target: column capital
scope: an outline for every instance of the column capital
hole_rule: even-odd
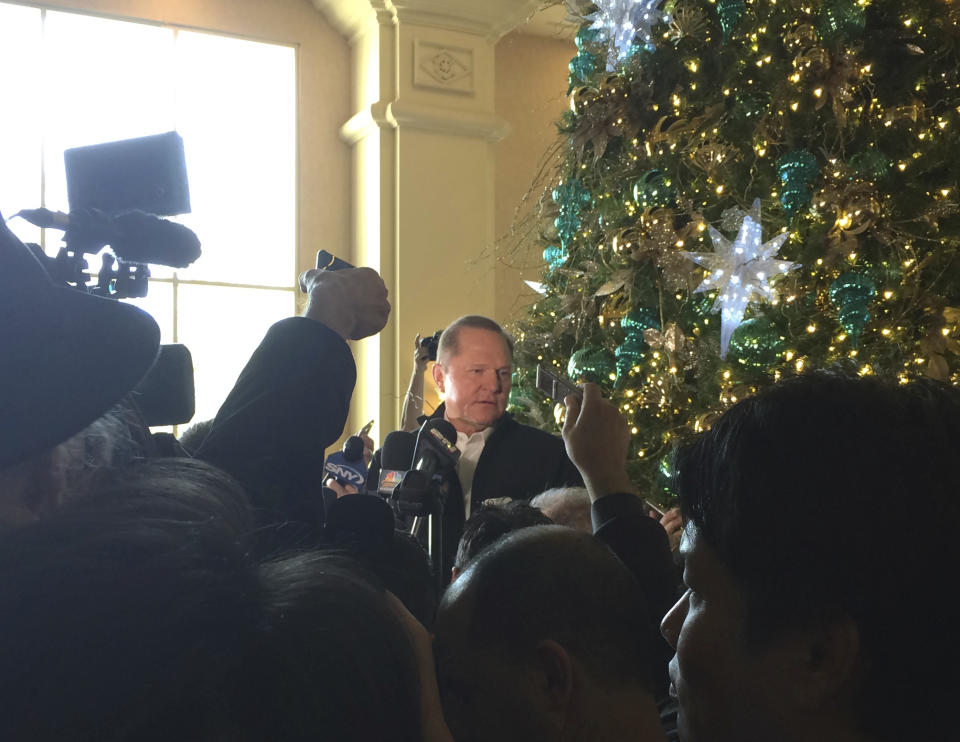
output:
[[[374,17],[382,23],[408,23],[434,27],[482,36],[495,41],[524,22],[534,14],[541,5],[541,0],[311,0],[315,6],[345,36],[352,38]]]

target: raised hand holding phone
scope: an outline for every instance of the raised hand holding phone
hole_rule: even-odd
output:
[[[605,495],[620,492],[636,493],[636,489],[625,470],[630,437],[629,427],[615,405],[603,398],[598,386],[587,382],[583,387],[582,399],[573,394],[567,396],[565,400],[567,411],[562,433],[568,455],[580,472],[592,501]]]
[[[325,325],[345,339],[357,340],[376,334],[385,326],[390,310],[386,286],[377,272],[367,267],[356,268],[324,251],[318,253],[318,268],[306,271],[299,278],[300,289],[309,295],[309,301],[304,316]]]

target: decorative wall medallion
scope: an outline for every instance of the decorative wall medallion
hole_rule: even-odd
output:
[[[416,39],[414,54],[414,86],[438,89],[450,92],[474,94],[474,77],[473,72],[474,62],[472,49],[448,46]]]

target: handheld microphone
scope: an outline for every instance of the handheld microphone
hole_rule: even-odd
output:
[[[351,436],[345,443],[343,449],[328,456],[323,468],[324,474],[334,478],[342,485],[353,485],[359,492],[364,487],[366,480],[367,466],[363,456],[364,448],[362,439],[358,436]]]
[[[180,224],[139,211],[131,211],[113,217],[96,209],[83,209],[66,214],[41,208],[22,210],[16,215],[41,228],[53,228],[65,231],[64,239],[74,252],[95,253],[107,244],[120,261],[141,264],[156,264],[179,268],[187,267],[201,255],[200,241],[192,230]]]
[[[450,476],[455,476],[455,470],[460,454],[455,445],[456,431],[452,424],[442,419],[430,419],[424,423],[417,435],[414,453],[409,468],[393,491],[393,497],[401,514],[420,516],[427,515],[438,508],[442,511]]]
[[[443,419],[430,419],[424,423],[417,435],[415,449],[410,468],[421,471],[430,479],[441,470],[455,468],[461,453],[456,447],[457,435],[454,426],[449,422]]]
[[[413,433],[402,431],[393,431],[386,436],[381,450],[380,473],[377,482],[368,481],[368,490],[376,490],[381,496],[389,498],[409,468],[416,448],[416,437]]]

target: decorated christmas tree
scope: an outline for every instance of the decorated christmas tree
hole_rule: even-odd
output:
[[[958,204],[960,154],[960,0],[596,0],[584,15],[570,69],[570,109],[560,121],[561,151],[538,216],[545,267],[537,301],[517,326],[518,352],[512,407],[524,421],[554,427],[555,403],[533,387],[537,363],[601,384],[632,426],[631,474],[653,499],[669,500],[669,455],[676,444],[703,430],[737,400],[794,375],[838,364],[908,383],[921,375],[960,384],[960,210]]]

